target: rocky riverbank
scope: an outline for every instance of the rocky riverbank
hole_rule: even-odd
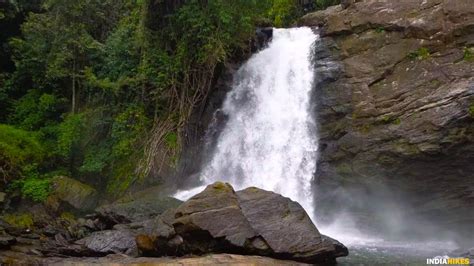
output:
[[[92,213],[79,218],[58,219],[57,223],[35,224],[28,226],[13,225],[5,222],[1,223],[2,229],[0,258],[2,263],[33,263],[81,265],[91,262],[124,264],[129,263],[242,263],[246,264],[289,263],[276,260],[287,260],[295,262],[315,264],[333,264],[337,257],[346,256],[349,252],[344,245],[335,240],[320,234],[302,207],[297,203],[275,193],[255,188],[250,188],[235,192],[229,184],[217,182],[184,203],[172,198],[145,195],[99,207]],[[138,258],[143,257],[164,257],[160,259]],[[238,254],[247,256],[228,255]]]
[[[54,257],[45,258],[36,256],[29,256],[25,258],[23,253],[5,252],[7,253],[2,253],[8,257],[6,264],[12,264],[16,265],[20,262],[29,265],[47,265],[62,266],[66,265],[70,266],[103,265],[213,265],[222,264],[226,265],[230,264],[235,265],[310,265],[308,264],[284,260],[279,260],[265,257],[255,256],[247,256],[231,254],[217,254],[202,256],[194,256],[178,258],[163,257],[159,258],[142,257],[138,258],[129,257],[121,255],[108,255],[103,257],[76,258],[72,257],[68,258]]]

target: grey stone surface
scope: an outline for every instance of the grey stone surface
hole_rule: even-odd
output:
[[[383,223],[388,209],[395,204],[404,215],[405,224],[420,224],[423,220],[454,232],[461,238],[472,231],[474,220],[474,89],[474,62],[470,56],[474,51],[474,6],[470,0],[413,0],[391,1],[367,0],[355,2],[345,10],[338,6],[306,15],[299,21],[300,25],[319,26],[324,45],[318,47],[317,55],[325,54],[323,60],[341,66],[339,74],[332,79],[317,83],[314,98],[316,102],[315,113],[318,117],[320,136],[320,157],[316,176],[317,188],[316,195],[321,219],[334,220],[335,210],[340,210],[354,214],[358,219],[358,226],[400,234],[393,225],[394,221],[386,221],[387,228],[375,228]],[[406,234],[411,235],[422,232],[425,228],[412,227]],[[325,75],[325,68],[317,68],[318,75]],[[433,228],[428,234],[441,232]],[[315,58],[315,63],[320,64],[321,58]]]

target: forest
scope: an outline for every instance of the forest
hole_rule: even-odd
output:
[[[250,0],[234,1],[220,0],[196,1],[110,0],[8,0],[0,2],[0,173],[2,180],[1,188],[5,191],[19,190],[24,198],[38,202],[45,201],[50,192],[51,178],[58,176],[68,176],[89,184],[111,196],[118,196],[133,184],[153,175],[157,166],[154,158],[157,153],[165,153],[173,166],[179,159],[183,144],[183,129],[195,106],[205,99],[224,64],[229,61],[240,60],[249,54],[257,26],[290,27],[306,10],[299,0]],[[339,1],[317,0],[309,5],[313,9],[322,9]]]
[[[292,265],[306,262],[312,265],[415,265],[439,263],[441,259],[466,265],[474,261],[474,67],[474,0],[0,0],[0,265],[23,265],[168,265]]]

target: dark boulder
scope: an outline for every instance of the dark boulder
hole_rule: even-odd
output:
[[[209,186],[202,192],[196,195],[184,203],[176,210],[175,219],[173,225],[176,231],[184,240],[189,249],[195,252],[199,252],[203,253],[230,249],[231,251],[242,252],[246,249],[262,248],[267,249],[267,247],[254,246],[252,242],[258,237],[241,210],[237,196],[231,185],[218,182]]]
[[[137,255],[137,248],[135,240],[135,235],[133,232],[126,230],[106,230],[104,231],[99,231],[93,233],[89,236],[80,240],[76,241],[76,244],[82,245],[93,252],[98,254],[102,254],[121,253],[129,255]]]
[[[268,44],[271,40],[273,36],[273,28],[271,27],[266,27],[262,28],[257,28],[256,31],[256,36],[254,45],[253,50],[256,51],[260,50],[267,46]]]
[[[340,252],[336,252],[336,246],[332,241],[327,238],[323,239],[321,235],[305,211],[300,204],[273,192],[263,190],[253,187],[237,192],[237,196],[243,213],[257,234],[261,236],[269,246],[273,252],[275,257],[297,260],[310,263],[333,260],[336,256],[343,256],[347,255],[347,248],[345,254]]]
[[[138,234],[136,238],[137,245],[142,255],[166,256],[171,255],[183,255],[187,253],[183,249],[183,240],[176,232],[173,226],[175,211],[174,209],[169,209],[159,216],[153,219],[143,221],[130,224],[130,228],[135,230]]]
[[[174,213],[174,217],[169,213],[149,222],[154,228],[137,237],[138,247],[143,254],[159,256],[166,255],[176,255],[218,253],[228,253],[266,256],[309,263],[321,263],[334,262],[336,257],[347,255],[347,250],[341,243],[320,234],[302,207],[297,203],[275,193],[255,188],[249,188],[236,193],[229,184],[218,182],[208,186],[203,192],[196,195],[178,207]],[[150,228],[149,224],[143,228]]]
[[[146,194],[140,194],[129,198],[125,198],[111,204],[104,205],[96,209],[97,215],[103,220],[111,225],[123,223],[127,223],[146,220],[157,216],[171,208],[175,208],[183,202],[171,197],[160,197],[153,193],[148,193]]]
[[[17,240],[15,237],[6,234],[1,236],[0,237],[0,249],[8,249],[14,244],[18,241]]]
[[[336,257],[341,257],[350,255],[349,254],[349,252],[347,248],[341,242],[337,241],[337,240],[325,235],[321,235],[322,241],[326,243],[326,245],[331,245],[336,249],[333,251]]]
[[[93,210],[96,206],[98,198],[98,194],[97,190],[90,186],[86,184],[80,182],[72,178],[67,177],[63,176],[58,176],[53,179],[53,183],[52,187],[53,189],[52,194],[47,202],[56,201],[60,204],[62,202],[66,203],[74,208],[78,210]],[[59,209],[59,205],[55,207]]]

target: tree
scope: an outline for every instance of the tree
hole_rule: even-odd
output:
[[[14,67],[7,73],[0,73],[0,105],[9,107],[1,110],[0,119],[22,130],[22,134],[34,136],[49,154],[32,172],[36,177],[28,188],[35,188],[40,178],[59,169],[76,178],[108,188],[109,192],[121,192],[136,180],[161,167],[157,155],[165,155],[166,164],[173,166],[177,161],[185,140],[184,128],[196,106],[206,98],[222,66],[230,60],[250,54],[249,43],[255,32],[255,25],[271,20],[285,26],[293,21],[296,0],[180,0],[176,1],[134,0],[17,0],[15,10],[23,15],[24,21],[21,26],[21,32],[8,32],[9,41]],[[26,15],[28,3],[41,2],[41,6]]]
[[[109,14],[111,10],[117,10],[117,4],[113,4],[109,1],[84,1],[48,0],[44,5],[46,12],[37,14],[31,14],[22,26],[22,38],[15,38],[10,42],[15,52],[14,59],[18,73],[32,74],[32,86],[46,89],[52,86],[59,94],[70,98],[71,112],[76,113],[79,99],[79,91],[83,84],[84,69],[91,65],[94,58],[103,49],[102,41],[115,24],[117,18]],[[69,88],[70,92],[65,91],[64,88]]]

